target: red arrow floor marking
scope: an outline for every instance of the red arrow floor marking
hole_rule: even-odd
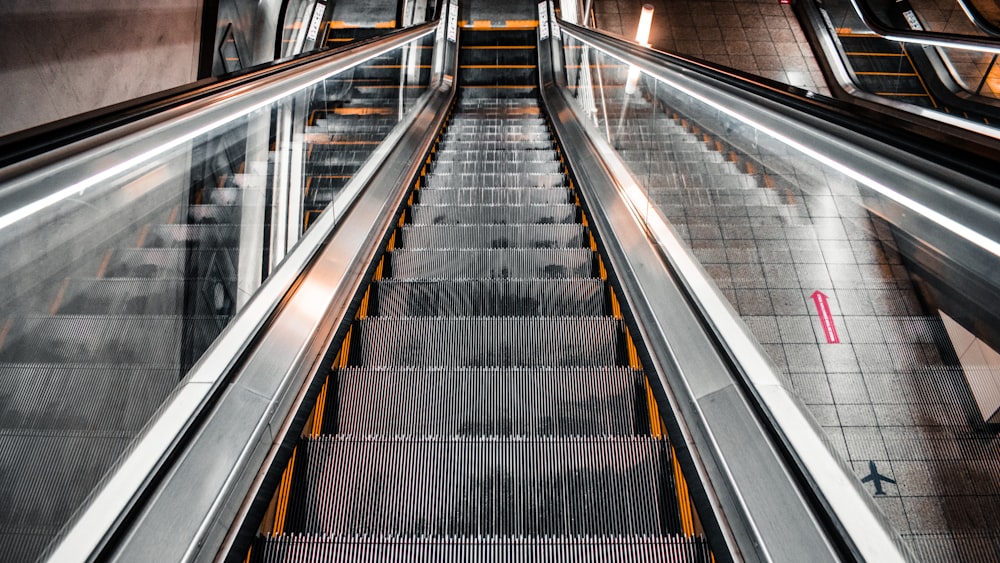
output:
[[[820,291],[815,291],[811,296],[816,306],[817,312],[828,344],[840,343],[839,339],[829,305],[827,296]]]

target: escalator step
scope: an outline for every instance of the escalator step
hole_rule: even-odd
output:
[[[418,225],[484,225],[507,224],[570,224],[577,222],[577,206],[568,204],[501,206],[472,205],[468,206],[452,205],[421,205],[412,205],[412,223]]]
[[[458,174],[471,175],[486,175],[499,174],[503,175],[518,174],[556,174],[561,173],[562,163],[558,162],[555,151],[551,151],[550,156],[543,160],[522,162],[501,160],[492,162],[484,160],[460,162],[456,161],[439,161],[431,166],[431,172],[438,175]]]
[[[595,279],[566,279],[448,280],[421,281],[388,279],[373,283],[373,300],[377,308],[369,311],[370,316],[450,316],[601,316],[604,312],[605,281]]]
[[[320,561],[438,561],[447,563],[480,561],[495,562],[533,561],[544,563],[622,561],[676,563],[710,563],[712,559],[706,540],[701,537],[685,537],[681,535],[659,536],[586,536],[533,538],[498,536],[467,538],[411,538],[388,535],[381,537],[291,534],[277,537],[259,537],[253,546],[249,563],[300,563]]]
[[[217,248],[234,247],[238,245],[240,226],[233,224],[173,224],[169,225],[158,225],[152,229],[146,239],[145,246],[173,248],[184,247]]]
[[[115,253],[105,273],[109,277],[160,278],[178,278],[206,276],[222,280],[234,280],[236,276],[235,259],[236,249],[203,249],[199,250],[177,249],[125,249]]]
[[[554,148],[553,142],[548,139],[539,139],[528,141],[522,141],[515,144],[497,140],[493,141],[465,141],[457,140],[451,141],[443,139],[438,146],[442,150],[467,151],[492,151],[515,150],[549,150]]]
[[[28,430],[67,430],[75,433],[97,430],[113,433],[135,434],[143,427],[153,413],[174,388],[181,374],[178,369],[161,368],[145,365],[122,365],[84,366],[72,364],[0,364],[0,428]]]
[[[299,489],[289,508],[286,531],[347,536],[478,537],[498,535],[535,537],[559,535],[658,535],[674,531],[665,529],[659,509],[660,489],[673,480],[664,442],[652,437],[553,438],[531,437],[348,437],[337,435],[305,440],[298,445],[305,461]]]
[[[435,188],[454,188],[477,187],[500,188],[546,188],[561,187],[566,185],[566,176],[558,172],[553,173],[534,173],[472,174],[458,173],[444,174],[430,173],[425,176],[426,187]]]
[[[643,373],[626,368],[585,368],[469,368],[435,369],[379,368],[346,368],[337,372],[339,411],[336,430],[338,434],[362,436],[606,436],[648,434],[648,415],[646,411]]]
[[[568,204],[572,202],[569,189],[563,188],[434,188],[428,187],[420,190],[419,195],[420,204],[435,205],[519,205],[542,204]]]
[[[582,248],[586,239],[586,230],[581,224],[555,224],[549,225],[527,224],[507,224],[505,225],[406,225],[401,229],[399,246],[410,249],[435,248]]]
[[[197,318],[181,318],[173,316],[91,315],[61,315],[41,317],[25,317],[14,323],[13,328],[8,334],[2,349],[4,361],[13,362],[42,362],[120,364],[138,364],[171,366],[179,364],[178,351],[186,342],[182,338],[211,342],[226,322],[213,317]],[[189,332],[198,332],[200,336],[192,336]]]
[[[507,249],[396,250],[390,254],[392,276],[396,278],[438,279],[513,278],[587,278],[593,275],[593,252],[587,248],[569,249]]]
[[[352,365],[381,366],[467,366],[472,367],[509,366],[617,366],[619,340],[622,329],[620,322],[608,317],[569,317],[547,318],[517,317],[437,318],[376,318],[361,319],[357,324],[357,349],[352,351]]]
[[[126,448],[133,435],[119,432],[106,432],[98,434],[72,430],[46,431],[31,430],[21,432],[0,428],[0,467],[4,468],[0,482],[0,494],[4,500],[0,505],[0,525],[5,533],[0,536],[5,548],[1,557],[5,561],[35,561],[41,551],[27,551],[33,547],[30,538],[39,536],[51,541]],[[8,541],[17,537],[22,541]]]
[[[81,315],[92,314],[167,315],[180,315],[184,313],[185,305],[185,284],[189,280],[175,279],[119,278],[84,279],[72,279],[67,287],[64,299],[58,309],[59,314]]]
[[[498,150],[484,150],[480,151],[449,149],[440,148],[436,154],[436,158],[431,162],[432,166],[440,166],[449,163],[453,165],[468,165],[473,166],[482,163],[511,162],[546,162],[558,160],[558,153],[554,148],[542,149],[519,149],[511,147]]]

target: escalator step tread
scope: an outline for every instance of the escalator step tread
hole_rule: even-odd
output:
[[[109,432],[137,433],[176,385],[181,374],[178,369],[143,365],[114,365],[40,364],[22,363],[18,364],[0,364],[0,428],[26,430],[52,430],[63,429],[75,431],[99,430]]]
[[[350,365],[385,366],[469,366],[478,367],[501,366],[617,366],[618,345],[622,328],[620,321],[606,317],[511,317],[431,318],[423,317],[389,318],[372,317],[358,321],[356,329],[358,346],[352,353],[356,360]]]
[[[609,535],[593,536],[560,536],[540,538],[500,536],[489,536],[445,538],[413,538],[390,535],[373,537],[365,535],[355,536],[291,534],[282,536],[260,537],[254,543],[249,563],[291,563],[325,561],[373,560],[467,562],[479,561],[494,562],[535,561],[543,563],[621,561],[676,563],[710,563],[712,559],[707,542],[703,537],[687,537],[680,535],[634,536]]]
[[[582,248],[586,240],[586,228],[579,224],[552,224],[546,225],[530,224],[480,225],[411,225],[403,226],[400,232],[400,241],[397,246],[409,249],[438,248]]]
[[[469,150],[446,149],[442,147],[436,152],[437,156],[432,163],[432,167],[455,166],[483,167],[489,164],[510,163],[549,162],[558,161],[558,152],[553,149],[523,149],[505,148],[501,150]],[[477,168],[469,171],[476,172]]]
[[[547,204],[566,204],[571,203],[571,191],[565,188],[440,188],[428,187],[420,189],[419,198],[421,204],[442,205],[514,205]],[[558,167],[559,163],[552,163]]]
[[[462,317],[485,316],[599,316],[603,314],[606,282],[598,279],[516,279],[494,280],[471,279],[467,280],[438,280],[428,281],[386,279],[372,284],[377,308],[368,313],[373,316],[407,316]]]
[[[649,434],[645,402],[644,374],[624,367],[516,368],[463,368],[437,369],[348,367],[337,372],[339,409],[336,431],[340,435],[381,436],[605,436]]]
[[[418,225],[479,225],[502,224],[571,224],[576,222],[578,207],[570,204],[530,204],[513,206],[507,205],[432,205],[416,204],[411,207],[412,223]]]
[[[58,314],[132,314],[177,315],[183,313],[185,284],[189,281],[182,279],[114,278],[73,278],[68,285],[62,302],[58,309]]]
[[[664,441],[649,436],[579,437],[361,437],[337,435],[304,440],[299,447],[305,462],[298,493],[290,507],[288,531],[350,536],[391,534],[438,537],[473,537],[499,534],[531,537],[561,535],[659,535],[667,532],[659,510],[660,489],[671,484],[673,471]]]
[[[169,366],[178,364],[177,350],[185,334],[196,330],[211,342],[228,319],[221,320],[214,317],[184,318],[173,316],[103,315],[24,316],[13,324],[2,349],[4,360],[12,362],[55,362],[66,363],[137,364]],[[148,337],[153,334],[159,335],[155,342]],[[187,338],[199,339],[188,334]]]
[[[502,140],[484,141],[462,140],[449,140],[443,139],[438,146],[442,150],[469,151],[481,150],[486,151],[493,151],[514,150],[518,151],[527,150],[551,150],[554,146],[552,141],[547,139],[542,139],[527,141],[521,141],[517,143],[509,143]]]
[[[57,533],[130,442],[133,435],[121,432],[94,433],[71,430],[46,431],[32,430],[23,432],[0,429],[0,467],[4,468],[3,477],[0,481],[0,494],[4,500],[0,508],[0,523],[5,533],[17,532],[45,535],[50,538]],[[6,561],[11,552],[4,552],[3,557]],[[73,486],[53,486],[58,483]]]
[[[560,172],[542,173],[466,173],[454,172],[447,174],[436,173],[432,172],[425,176],[425,186],[432,188],[463,188],[472,187],[495,188],[551,188],[565,186],[567,181],[566,176]]]
[[[561,174],[562,163],[554,158],[544,160],[532,161],[495,161],[491,162],[483,160],[468,162],[442,161],[432,165],[431,172],[437,175],[455,174],[472,175],[549,174]]]
[[[136,248],[116,251],[105,274],[109,277],[174,278],[208,276],[222,280],[236,280],[235,259],[236,248],[205,249],[169,248]]]
[[[441,250],[433,249],[419,250],[397,249],[390,254],[392,277],[401,278],[431,279],[508,278],[587,278],[593,276],[593,252],[587,248],[567,249],[554,249],[540,248],[518,249],[506,248],[492,249],[451,249]]]

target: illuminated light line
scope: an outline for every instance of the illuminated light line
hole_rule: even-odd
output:
[[[53,193],[25,205],[0,217],[0,231],[34,214],[74,196],[82,196],[86,190],[103,183],[177,147],[202,135],[274,103],[308,87],[358,66],[388,52],[399,49],[432,33],[432,31],[399,45],[389,46],[374,52],[368,57],[326,73],[307,82],[282,89],[261,101],[207,123],[116,164],[87,178],[71,184]],[[168,131],[175,126],[182,126],[184,122],[194,120],[200,111],[196,111],[173,117],[170,122],[162,124]],[[124,144],[126,140],[145,135],[149,131],[141,130],[104,144]],[[213,111],[210,107],[200,110],[207,113]]]
[[[761,132],[857,181],[878,193],[922,216],[994,255],[1000,258],[1000,243],[908,197],[864,174],[791,138],[724,105],[698,93],[658,73],[651,73],[644,70],[647,74],[689,96]],[[589,41],[574,37],[598,51],[618,60],[622,59],[604,51]],[[630,197],[635,201],[649,200],[644,197],[636,200],[633,192],[640,189],[635,185]]]

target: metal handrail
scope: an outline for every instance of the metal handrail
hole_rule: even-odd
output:
[[[323,244],[351,202],[338,200],[322,215],[198,361],[132,445],[128,454],[90,496],[49,556],[52,561],[85,561],[100,551],[171,457],[187,440],[199,416],[224,391],[231,372]],[[359,64],[436,32],[437,20],[319,58],[309,63],[162,113],[88,140],[83,150],[72,145],[42,156],[45,164],[0,184],[0,214],[0,230],[16,209],[10,212],[10,202],[17,202],[24,188],[48,176],[58,181],[33,201],[36,212],[61,193],[71,195],[89,187],[91,180],[70,176],[72,183],[67,183],[67,169],[95,173],[90,160],[100,158],[103,169],[116,169],[150,159],[183,142]],[[359,172],[342,199],[357,199],[362,176],[371,176],[377,167],[373,165]],[[68,151],[64,164],[57,158]],[[387,138],[390,145],[398,133]]]
[[[891,40],[916,44],[996,53],[1000,53],[1000,40],[989,37],[922,30],[907,30],[890,27],[882,23],[865,0],[851,0],[852,5],[864,24],[871,30],[877,34]]]

